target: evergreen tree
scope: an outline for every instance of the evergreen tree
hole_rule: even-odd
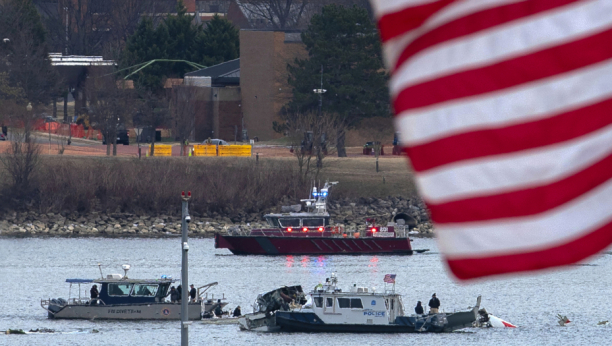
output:
[[[155,59],[161,59],[168,58],[167,48],[169,35],[166,26],[160,25],[155,29],[152,21],[148,18],[144,18],[140,23],[135,32],[129,39],[123,52],[120,66],[127,67]],[[161,90],[163,81],[167,74],[167,70],[168,66],[164,64],[152,64],[131,77],[139,87],[145,88],[156,92]]]
[[[383,65],[380,40],[377,29],[370,19],[366,10],[358,7],[347,8],[337,5],[329,5],[324,7],[321,14],[314,15],[307,30],[301,34],[309,54],[309,59],[296,59],[295,64],[288,66],[290,76],[289,83],[293,88],[293,97],[285,109],[291,113],[318,112],[319,104],[319,96],[312,91],[320,87],[322,70],[323,88],[328,91],[323,95],[323,113],[337,114],[340,123],[337,138],[338,156],[346,156],[344,145],[344,132],[349,128],[356,125],[361,119],[374,116],[390,116],[389,97],[387,85],[388,77]]]
[[[201,60],[196,61],[190,60],[194,57],[196,49],[195,44],[202,33],[202,26],[193,24],[193,17],[186,15],[186,9],[182,1],[179,1],[177,7],[177,15],[169,15],[164,21],[164,25],[167,29],[169,38],[166,48],[170,59],[185,60],[200,63]],[[186,73],[194,69],[184,63],[173,63],[171,67],[172,74],[181,77]]]
[[[4,78],[13,90],[19,90],[20,98],[14,98],[18,103],[47,104],[51,101],[52,97],[57,94],[59,77],[56,71],[51,65],[48,55],[45,33],[40,17],[31,0],[10,0],[0,4],[0,31],[2,40],[0,52],[6,61],[2,62],[0,70],[6,73]]]
[[[185,60],[208,66],[238,58],[239,42],[239,32],[228,20],[216,16],[205,26],[193,24],[193,18],[187,15],[185,6],[179,1],[176,15],[170,15],[155,29],[152,20],[146,18],[142,20],[134,34],[130,37],[122,54],[121,63],[121,68],[126,68],[155,59],[162,59]],[[162,88],[164,79],[170,77],[182,78],[185,73],[192,71],[193,67],[181,62],[172,63],[168,62],[151,64],[137,73],[134,78],[138,88],[142,88],[158,93]]]
[[[197,51],[193,60],[202,61],[202,64],[209,66],[221,63],[225,61],[233,60],[239,57],[239,31],[230,21],[215,14],[211,21],[207,22],[202,35],[199,36],[196,43]]]

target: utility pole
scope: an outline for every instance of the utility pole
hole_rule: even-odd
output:
[[[189,191],[186,197],[184,190],[182,193],[182,233],[181,246],[182,250],[181,291],[181,346],[188,346],[188,326],[192,323],[189,322],[188,307],[189,298],[188,285],[188,252],[189,248],[188,243],[188,225],[191,221],[188,211],[188,203],[191,197],[191,192]]]

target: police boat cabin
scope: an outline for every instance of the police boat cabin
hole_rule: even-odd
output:
[[[337,287],[337,278],[333,275],[324,285],[319,285],[310,293],[312,304],[288,311],[275,311],[275,323],[283,331],[316,332],[390,333],[435,332],[448,332],[467,327],[471,327],[476,318],[480,302],[480,296],[476,308],[463,312],[441,313],[426,315],[412,315],[406,316],[400,294],[395,293],[395,288],[379,293],[370,288],[353,286],[347,293]]]
[[[70,284],[68,300],[62,298],[41,300],[41,305],[48,313],[48,318],[59,319],[98,319],[153,320],[180,320],[180,303],[168,300],[172,283],[179,281],[163,275],[160,279],[131,279],[126,276],[130,265],[122,265],[126,275],[116,274],[109,274],[105,278],[95,279],[67,279],[66,282]],[[199,320],[207,307],[206,300],[201,299],[199,291],[196,299],[189,302],[188,314],[190,320]],[[81,295],[81,285],[91,286],[91,290],[85,294]],[[74,285],[78,285],[78,297],[72,297]]]

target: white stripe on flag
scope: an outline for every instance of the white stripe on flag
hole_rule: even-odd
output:
[[[402,35],[394,38],[390,40],[383,45],[383,49],[386,66],[390,69],[394,69],[396,63],[404,48],[416,38],[440,26],[465,16],[498,6],[512,3],[521,2],[527,0],[470,0],[452,4],[432,16],[421,26]]]
[[[612,193],[612,179],[587,193],[557,208],[535,216],[477,223],[451,224],[437,225],[436,230],[441,251],[448,259],[477,258],[540,250],[560,245],[580,237],[612,221],[612,209],[609,204]]]
[[[612,1],[606,0],[600,0],[560,7],[558,9],[527,17],[523,20],[516,21],[479,32],[469,37],[464,37],[444,43],[418,53],[396,70],[390,82],[390,92],[394,97],[405,88],[422,82],[458,72],[483,66],[547,48],[568,42],[608,29],[612,26]]]
[[[372,4],[373,9],[377,17],[378,18],[386,14],[401,11],[408,8],[427,4],[434,3],[439,0],[386,0],[382,1],[373,1]]]
[[[396,127],[401,130],[400,139],[403,145],[416,145],[453,135],[482,129],[499,127],[539,120],[555,113],[580,108],[609,98],[612,93],[612,59],[568,73],[560,75],[481,96],[469,98],[417,110],[400,113],[395,119]]]
[[[426,203],[442,203],[471,197],[493,195],[530,187],[534,187],[562,179],[588,167],[612,153],[612,124],[597,131],[575,139],[558,144],[509,154],[471,160],[448,165],[415,175],[416,179]]]

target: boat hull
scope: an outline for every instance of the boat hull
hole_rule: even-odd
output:
[[[47,317],[55,319],[85,319],[134,320],[179,320],[181,317],[181,305],[169,303],[157,303],[153,304],[108,305],[67,305],[63,307],[55,313],[49,312]],[[191,303],[188,308],[189,320],[197,320],[201,319],[201,305],[198,303]]]
[[[357,254],[380,254],[409,255],[413,254],[409,238],[343,238],[321,237],[281,237],[259,236],[232,236],[215,233],[215,248],[227,248],[235,255],[321,255],[344,254],[348,255]]]
[[[420,317],[398,317],[394,324],[368,324],[324,323],[315,313],[293,312],[277,312],[275,318],[276,325],[283,331],[290,332],[314,332],[337,333],[440,333],[449,332],[471,326],[475,319],[475,314],[471,311],[451,314],[447,315],[443,314],[439,314]],[[456,315],[453,322],[450,317]]]

